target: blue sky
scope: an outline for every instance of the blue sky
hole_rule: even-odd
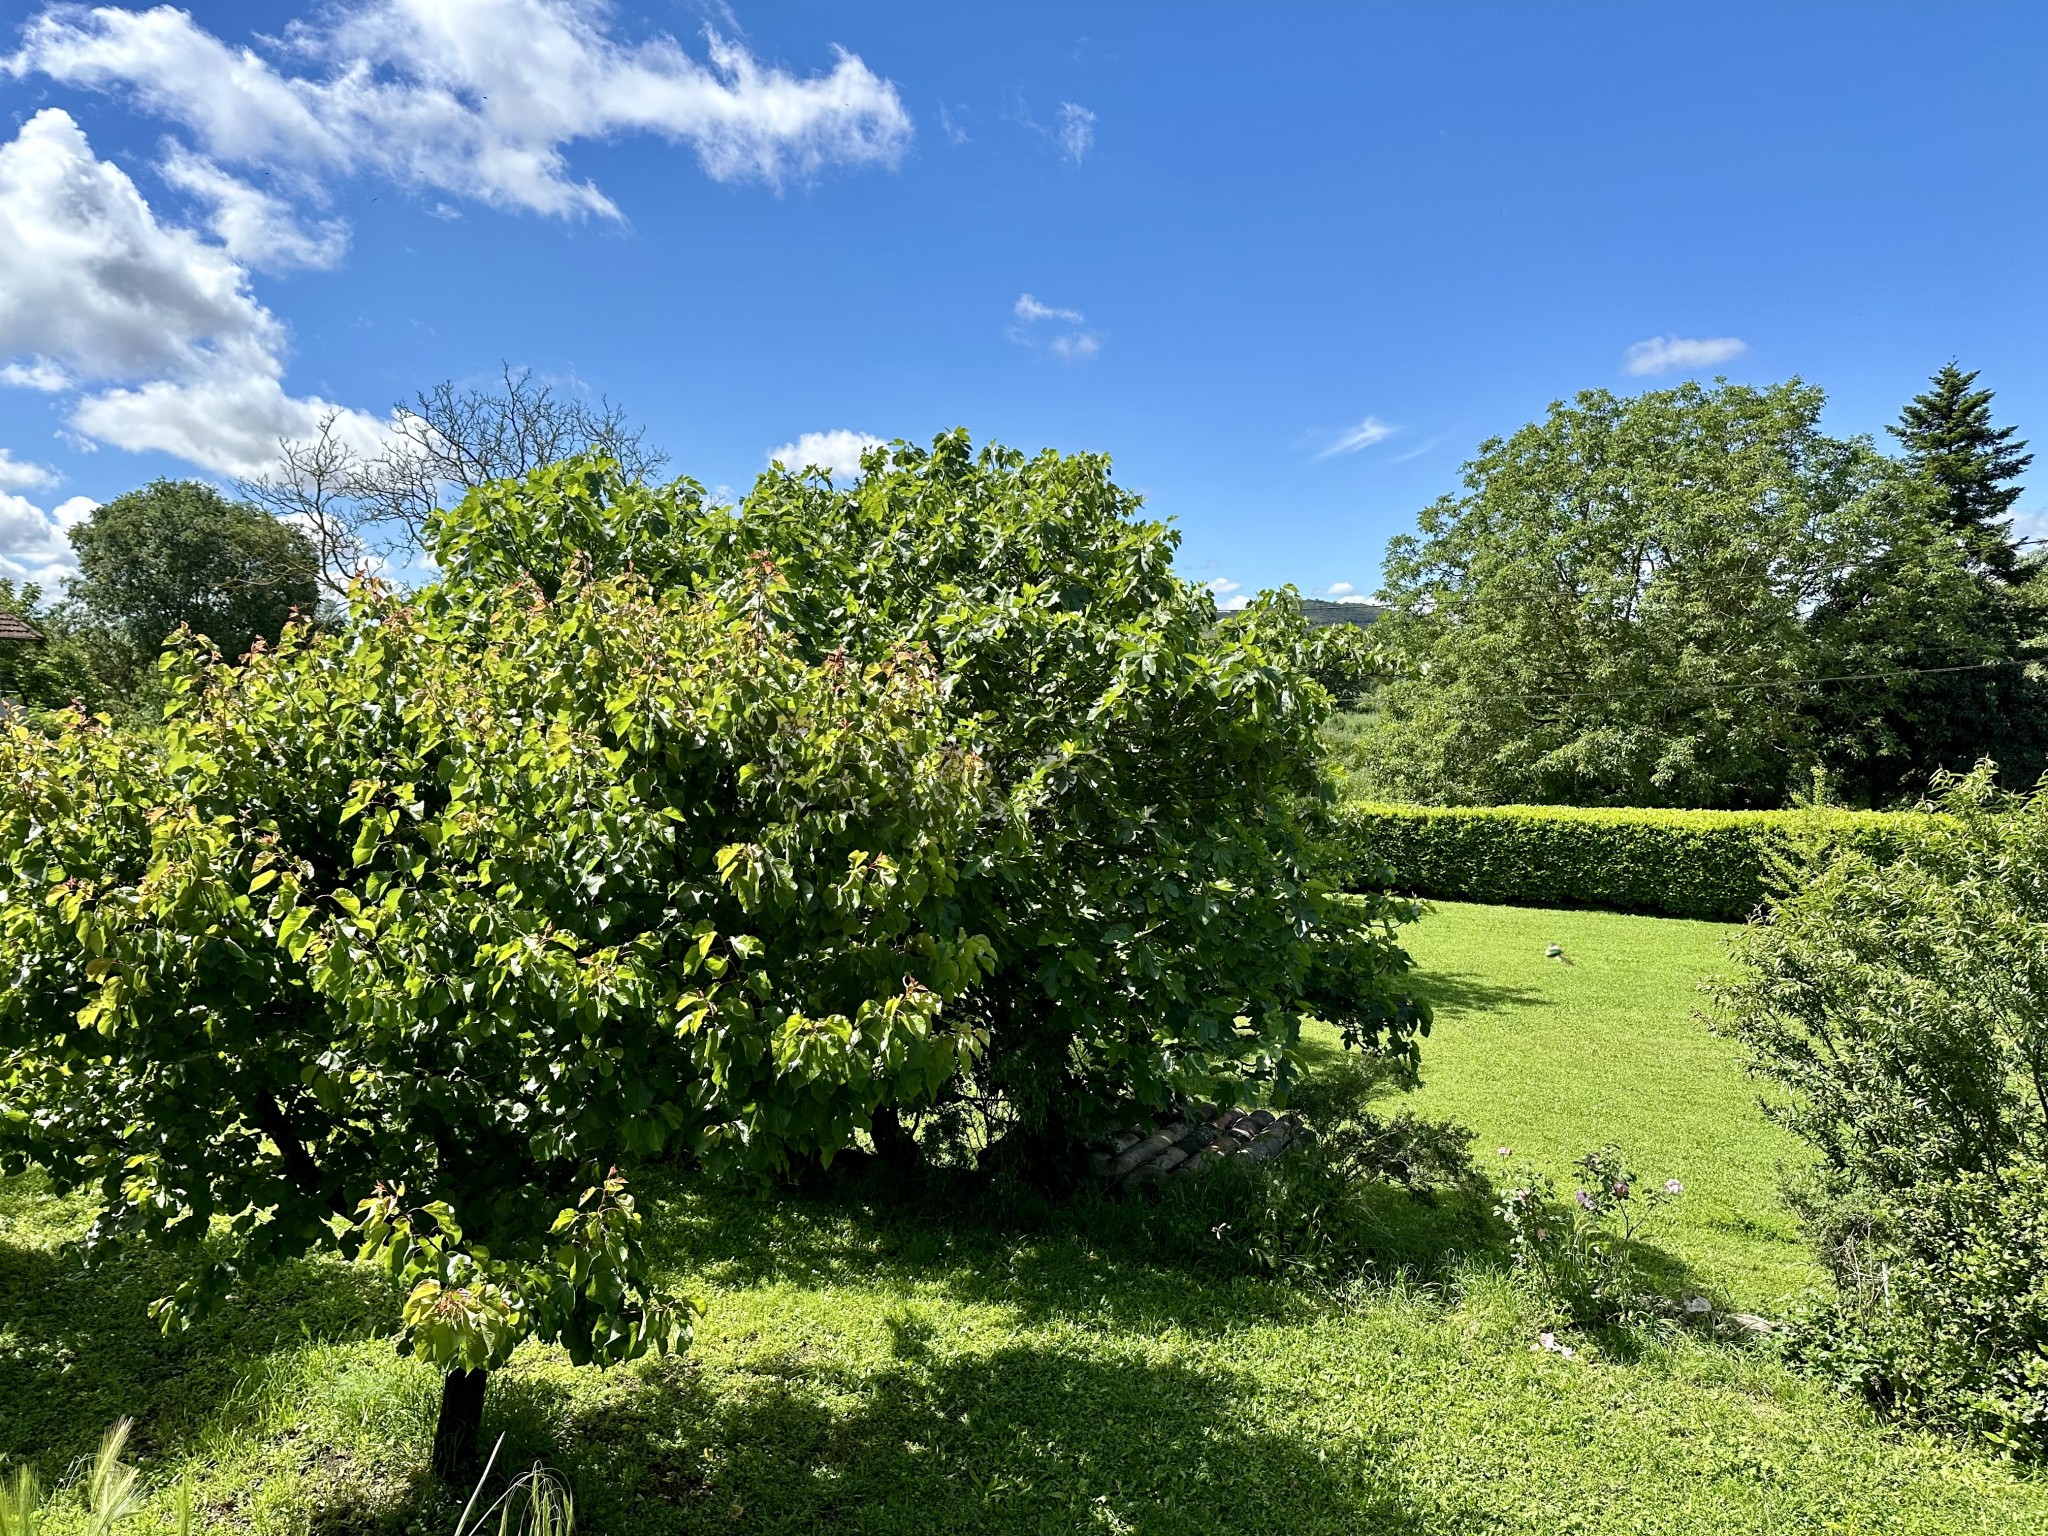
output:
[[[0,46],[0,575],[61,577],[66,521],[159,473],[226,479],[331,407],[365,435],[411,392],[444,378],[484,383],[503,360],[625,404],[684,473],[743,490],[773,449],[815,432],[922,438],[956,424],[1022,448],[1099,449],[1184,532],[1183,570],[1205,582],[1371,590],[1386,540],[1447,489],[1472,447],[1583,387],[1636,390],[1695,375],[1822,384],[1836,430],[1874,432],[1951,355],[1998,390],[2000,415],[2048,444],[2044,79],[2048,6],[1896,5],[745,5],[509,0],[341,0],[329,6],[194,4],[188,12],[11,7]]]

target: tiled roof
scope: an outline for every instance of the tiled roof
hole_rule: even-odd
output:
[[[41,632],[21,618],[13,614],[0,612],[0,641],[41,641],[44,637]]]

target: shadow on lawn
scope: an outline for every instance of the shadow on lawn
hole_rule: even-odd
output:
[[[70,1250],[0,1241],[0,1457],[37,1459],[51,1476],[93,1449],[108,1426],[125,1415],[137,1420],[131,1453],[144,1458],[190,1447],[197,1436],[220,1423],[224,1406],[239,1400],[249,1379],[275,1351],[310,1339],[335,1340],[388,1334],[395,1324],[396,1304],[387,1282],[367,1271],[313,1261],[289,1263],[245,1286],[229,1304],[182,1333],[167,1334],[147,1315],[150,1302],[172,1290],[190,1269],[188,1260],[133,1250],[89,1266]]]
[[[1412,979],[1416,990],[1440,1016],[1450,1016],[1546,1006],[1553,1000],[1540,992],[1495,981],[1476,973],[1449,971],[1416,971]]]
[[[1300,1532],[1361,1531],[1420,1536],[1425,1523],[1390,1470],[1389,1448],[1372,1433],[1317,1441],[1288,1431],[1252,1379],[1123,1354],[1119,1359],[1023,1345],[968,1359],[935,1358],[925,1327],[908,1317],[896,1327],[894,1359],[860,1374],[812,1367],[802,1356],[778,1355],[713,1388],[688,1361],[665,1363],[633,1391],[584,1407],[550,1383],[509,1378],[493,1388],[492,1419],[523,1447],[537,1447],[573,1478],[584,1536],[695,1531],[944,1532],[1181,1532],[1214,1524]]]

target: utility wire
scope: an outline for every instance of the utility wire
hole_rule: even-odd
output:
[[[1528,699],[1555,701],[1590,697],[1613,698],[1698,691],[1751,691],[1760,689],[1806,687],[1842,682],[1886,680],[1895,678],[1976,672],[2032,664],[2023,658],[1995,662],[1931,668],[1901,669],[1800,679],[1777,679],[1727,683],[1702,683],[1681,688],[1670,686],[1635,689],[1589,689],[1566,693],[1530,691],[1513,696]]]

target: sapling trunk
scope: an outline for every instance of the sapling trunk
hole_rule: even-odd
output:
[[[477,1473],[477,1452],[488,1371],[455,1369],[445,1374],[431,1457],[432,1470],[441,1480],[459,1483],[473,1481]]]

